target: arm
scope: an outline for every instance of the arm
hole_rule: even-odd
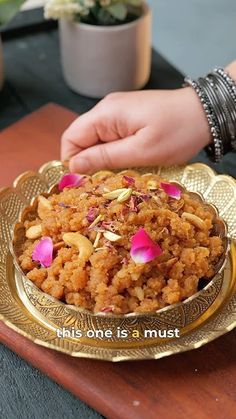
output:
[[[91,110],[80,117],[67,129],[62,138],[61,156],[63,160],[70,159],[70,170],[88,173],[104,168],[122,168],[130,166],[164,165],[179,164],[186,162],[203,148],[211,142],[211,136],[209,126],[202,106],[197,96],[191,87],[169,91],[145,91],[110,94]],[[231,76],[236,80],[236,61],[226,67]]]

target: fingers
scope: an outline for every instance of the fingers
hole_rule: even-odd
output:
[[[80,151],[84,148],[92,145],[96,143],[99,139],[98,134],[95,127],[94,116],[92,110],[76,119],[69,127],[64,133],[61,140],[61,159],[66,160]]]
[[[104,99],[92,109],[75,120],[63,134],[61,142],[61,159],[65,161],[82,150],[92,146],[101,141],[112,141],[120,138],[119,133],[117,130],[117,125],[116,121],[117,113],[110,104],[109,99]]]
[[[79,153],[70,160],[70,169],[72,172],[91,173],[101,169],[108,169],[123,168],[133,166],[141,166],[146,164],[146,159],[144,162],[143,153],[143,149],[141,146],[145,132],[144,134],[145,129],[142,129],[135,134],[120,141],[115,141],[93,146]]]

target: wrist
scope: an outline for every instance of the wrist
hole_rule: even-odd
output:
[[[227,66],[226,65],[225,71],[229,73],[230,77],[236,82],[236,60],[234,61]]]

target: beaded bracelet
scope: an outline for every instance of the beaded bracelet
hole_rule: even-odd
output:
[[[220,130],[216,116],[211,103],[210,103],[209,99],[200,86],[197,82],[193,80],[186,76],[185,80],[185,84],[190,86],[194,89],[200,100],[202,104],[210,129],[212,137],[212,141],[210,145],[205,148],[208,154],[214,162],[219,162],[223,156],[223,150],[222,143],[220,135]]]
[[[215,162],[219,162],[227,152],[236,150],[236,84],[230,76],[221,68],[216,68],[205,77],[200,77],[197,81],[191,80],[189,77],[185,78],[185,85],[190,85],[195,91],[201,102],[207,118],[212,138],[211,144],[205,148],[210,158]]]

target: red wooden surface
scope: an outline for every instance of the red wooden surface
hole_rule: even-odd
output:
[[[38,346],[19,335],[0,322],[0,341],[33,365],[107,417],[112,418],[152,419],[161,418],[176,419],[180,418],[203,419],[215,417],[217,419],[236,418],[236,335],[235,331],[228,334],[200,349],[155,361],[129,362],[114,364],[106,362],[73,358],[55,351]],[[52,159],[59,158],[59,140],[62,132],[75,117],[75,114],[56,105],[50,104],[3,131],[0,135],[0,175],[1,186],[8,185],[21,172],[31,169],[35,170],[43,163]]]

